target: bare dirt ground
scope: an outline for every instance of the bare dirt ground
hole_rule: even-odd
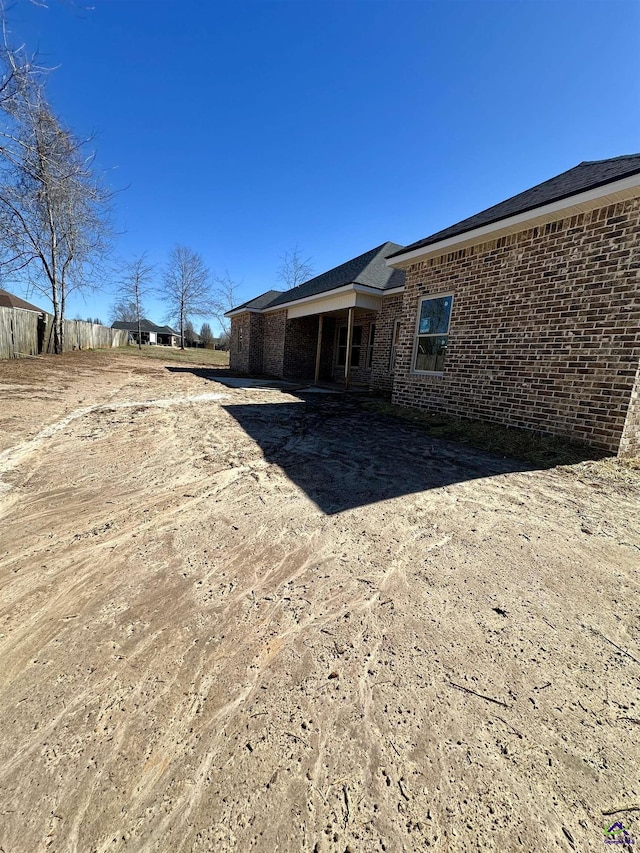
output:
[[[0,363],[0,850],[4,853],[43,851],[349,851],[602,850],[605,824],[619,819],[640,844],[640,558],[639,483],[601,462],[540,471],[429,438],[411,424],[361,411],[348,399],[227,388],[204,375],[121,354],[73,353],[58,359]]]

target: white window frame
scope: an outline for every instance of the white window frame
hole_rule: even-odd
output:
[[[444,292],[425,295],[418,300],[414,332],[414,339],[412,357],[412,369],[410,373],[421,376],[442,376],[445,370],[435,371],[426,371],[417,369],[415,365],[417,360],[418,340],[421,337],[449,337],[452,312],[453,312],[454,296],[453,292]],[[447,297],[451,298],[451,305],[449,315],[449,321],[446,333],[437,333],[419,334],[419,327],[422,302]]]

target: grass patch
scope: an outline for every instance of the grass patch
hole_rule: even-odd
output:
[[[381,400],[361,400],[363,409],[409,421],[418,426],[431,436],[463,443],[484,451],[525,461],[537,467],[553,467],[557,465],[571,465],[588,460],[599,460],[612,455],[604,451],[558,437],[545,435],[531,431],[480,421],[452,417],[439,413],[433,413],[401,407]]]
[[[620,485],[632,486],[636,489],[640,488],[640,456],[629,458],[608,457],[595,461],[584,462],[577,471],[581,477],[593,483],[598,483],[603,486]]]
[[[112,349],[110,352],[123,354],[144,359],[175,362],[188,364],[209,365],[220,367],[229,367],[229,352],[199,348],[189,348],[182,350],[175,348],[160,346],[143,346],[141,350],[136,346],[125,346]]]

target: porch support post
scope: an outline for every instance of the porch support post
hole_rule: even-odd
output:
[[[323,325],[323,315],[320,313],[318,323],[318,328],[317,345],[316,356],[315,373],[314,384],[318,383],[320,374],[321,354]]]
[[[354,307],[350,307],[348,310],[347,333],[345,366],[345,390],[348,390],[350,378],[351,366],[351,356],[353,332]]]

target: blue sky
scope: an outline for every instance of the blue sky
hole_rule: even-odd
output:
[[[298,243],[319,273],[388,240],[406,245],[579,163],[640,151],[640,2],[566,2],[559,0],[460,0],[386,3],[369,0],[270,2],[171,2],[167,0],[96,0],[86,12],[80,3],[49,1],[48,9],[17,0],[8,12],[12,33],[52,67],[48,93],[58,114],[78,134],[96,133],[97,162],[113,189],[124,188],[116,195],[117,253],[125,258],[144,251],[161,267],[174,243],[185,243],[201,253],[212,271],[241,281],[240,300],[276,286],[281,254]],[[112,293],[71,300],[68,315],[108,317]],[[159,302],[150,301],[148,317],[160,322],[165,311]]]

